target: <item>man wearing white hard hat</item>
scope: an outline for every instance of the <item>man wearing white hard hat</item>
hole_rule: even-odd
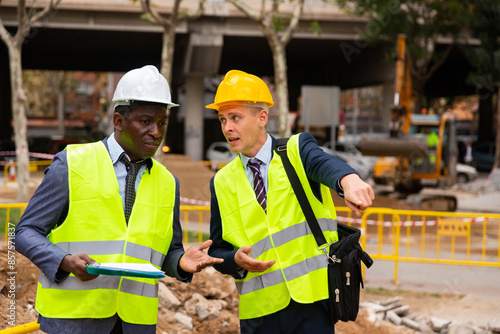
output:
[[[102,141],[86,144],[70,145],[63,151],[55,155],[53,163],[46,170],[44,179],[31,199],[16,229],[16,249],[41,269],[35,306],[39,314],[40,330],[51,333],[156,333],[158,305],[158,279],[152,276],[140,277],[88,274],[87,265],[95,266],[101,263],[149,264],[182,282],[190,282],[193,273],[222,260],[210,257],[202,250],[209,247],[211,240],[184,250],[179,215],[180,198],[178,180],[161,164],[152,158],[162,141],[166,129],[168,109],[177,105],[172,103],[168,82],[154,66],[149,65],[128,72],[119,80],[113,99],[115,110],[113,118],[115,132]]]

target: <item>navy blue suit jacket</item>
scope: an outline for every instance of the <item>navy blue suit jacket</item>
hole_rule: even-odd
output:
[[[343,191],[340,186],[340,180],[346,175],[356,173],[356,171],[344,162],[337,158],[325,153],[319,147],[311,134],[305,132],[300,135],[299,146],[300,156],[310,183],[312,189],[317,198],[321,201],[320,184],[324,184],[330,188],[335,189],[338,194],[343,197]],[[214,178],[212,178],[210,183],[211,199],[211,218],[210,225],[211,233],[210,238],[213,242],[208,252],[211,256],[224,259],[223,263],[213,266],[219,271],[225,274],[229,274],[235,278],[243,278],[247,273],[238,268],[234,260],[234,255],[236,251],[232,245],[222,239],[222,226],[218,202],[214,187]],[[275,139],[273,139],[273,148]]]

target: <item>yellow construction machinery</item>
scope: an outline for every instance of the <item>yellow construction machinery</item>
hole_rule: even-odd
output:
[[[409,57],[405,45],[406,36],[400,35],[398,39],[398,48],[395,72],[395,95],[389,134],[387,138],[362,137],[360,148],[363,154],[381,157],[375,165],[373,178],[376,183],[393,185],[395,190],[405,194],[416,194],[425,186],[450,186],[456,182],[457,143],[454,118],[447,114],[439,115],[415,114],[415,105],[416,95],[412,86]],[[416,203],[420,208],[455,211],[456,207],[456,198],[452,196],[439,194],[422,194],[417,197],[413,196]]]

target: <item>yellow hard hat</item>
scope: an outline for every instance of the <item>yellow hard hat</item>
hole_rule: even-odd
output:
[[[268,107],[272,107],[274,104],[271,94],[268,87],[263,80],[258,77],[239,70],[230,70],[225,76],[223,80],[218,87],[215,97],[214,103],[207,105],[206,108],[219,110],[220,106],[228,102],[246,102],[255,103],[259,102],[267,103]]]

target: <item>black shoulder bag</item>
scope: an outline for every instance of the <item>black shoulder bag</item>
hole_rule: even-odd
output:
[[[369,268],[373,263],[371,257],[364,251],[359,243],[361,233],[359,229],[339,223],[337,223],[338,241],[332,244],[328,243],[325,238],[307,198],[302,185],[287,155],[287,144],[288,138],[283,138],[275,140],[275,150],[281,157],[284,167],[296,196],[305,216],[309,226],[314,236],[319,249],[323,250],[327,256],[328,268],[329,300],[328,300],[330,319],[333,325],[339,320],[346,322],[356,319],[359,309],[360,286],[364,287],[361,268],[361,260]]]

